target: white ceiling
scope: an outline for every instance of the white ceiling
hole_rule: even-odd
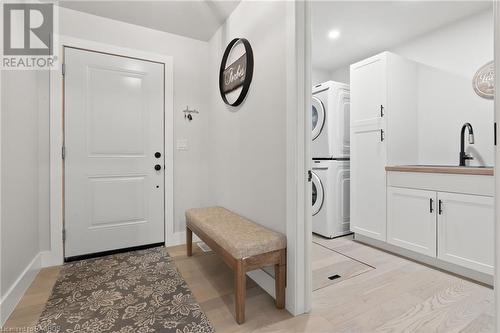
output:
[[[312,5],[312,66],[316,69],[333,70],[375,54],[465,17],[493,8],[490,1],[365,1],[314,1]],[[333,29],[339,29],[341,34],[337,40],[330,40],[327,33]]]
[[[219,1],[215,0],[165,1],[89,1],[66,0],[58,2],[60,6],[92,14],[138,25],[158,30],[201,40],[208,41],[236,7],[239,4],[240,0]]]

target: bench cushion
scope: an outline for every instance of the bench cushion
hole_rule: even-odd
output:
[[[186,220],[188,224],[198,228],[228,252],[236,259],[240,259],[286,248],[286,237],[280,233],[268,229],[236,214],[222,207],[208,207],[202,208],[190,209],[186,211]]]

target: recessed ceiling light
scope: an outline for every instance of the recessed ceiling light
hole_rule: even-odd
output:
[[[332,30],[328,33],[328,37],[331,39],[336,39],[340,37],[340,31],[335,29],[336,30]]]

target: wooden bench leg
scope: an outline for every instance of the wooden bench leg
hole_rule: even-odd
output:
[[[235,294],[235,314],[237,323],[240,324],[244,323],[245,319],[245,309],[246,287],[246,277],[245,266],[243,262],[239,260],[236,265],[234,272],[234,282]]]
[[[282,264],[283,265],[277,264],[275,266],[275,287],[276,303],[276,307],[279,309],[283,309],[285,306],[285,296],[286,274],[286,265]]]
[[[192,232],[187,226],[186,229],[186,241],[187,255],[188,257],[192,256]]]

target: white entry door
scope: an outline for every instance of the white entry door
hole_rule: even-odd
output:
[[[65,48],[64,111],[65,155],[65,258],[164,242],[164,68],[163,64],[72,48]]]

